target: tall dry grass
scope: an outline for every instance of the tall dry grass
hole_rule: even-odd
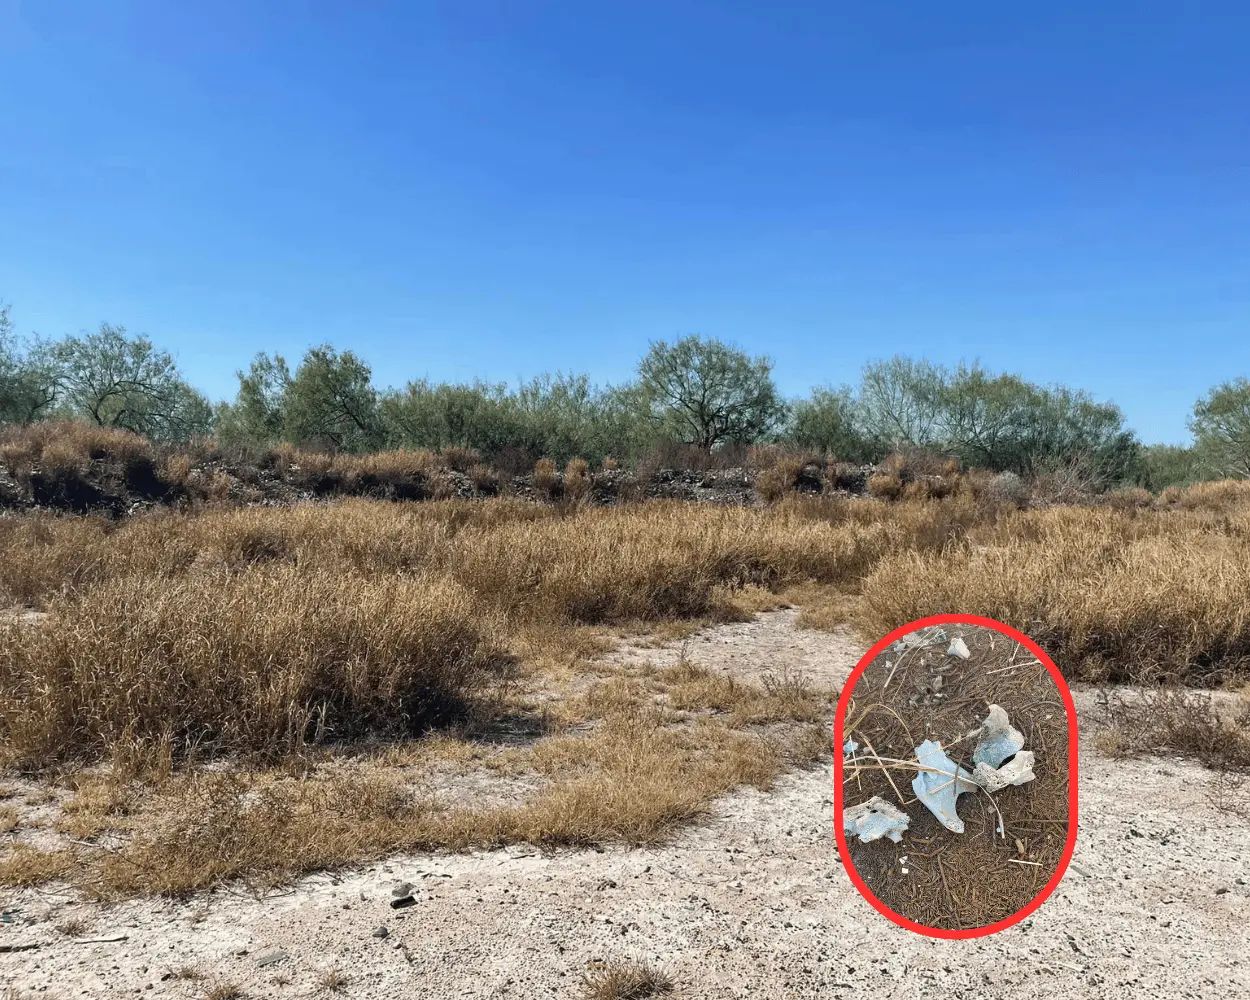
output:
[[[1212,682],[1250,669],[1250,505],[1217,512],[1196,508],[1159,511],[1058,508],[1022,513],[974,531],[945,551],[898,551],[881,560],[865,578],[853,622],[866,634],[878,634],[928,614],[953,611],[986,615],[1020,628],[1044,646],[1068,675],[1091,680]]]
[[[448,579],[403,578],[384,581],[285,567],[187,576],[174,582],[151,577],[124,577],[49,603],[49,617],[37,624],[0,624],[0,736],[12,762],[30,767],[75,756],[95,757],[130,741],[152,745],[166,739],[179,757],[191,749],[278,752],[306,744],[376,733],[409,735],[457,714],[503,662],[489,621],[463,587]]]
[[[891,551],[940,546],[965,531],[977,514],[955,502],[898,508],[817,499],[784,503],[768,511],[658,503],[640,507],[559,509],[512,501],[399,505],[359,500],[332,505],[154,514],[125,520],[40,516],[0,519],[0,599],[44,609],[48,616],[37,626],[9,624],[0,635],[0,748],[23,762],[105,754],[128,740],[170,736],[177,755],[196,745],[278,753],[316,737],[351,737],[375,729],[408,730],[440,717],[479,686],[492,653],[522,636],[532,645],[564,645],[569,628],[736,615],[725,594],[750,584],[778,588],[807,581],[852,586]]]
[[[45,609],[50,616],[38,627],[7,625],[0,638],[0,745],[23,759],[104,752],[123,738],[154,738],[163,726],[183,749],[194,742],[274,752],[310,738],[424,724],[483,682],[482,664],[519,634],[559,644],[570,627],[733,616],[725,594],[748,584],[776,590],[810,582],[860,594],[850,605],[852,620],[867,638],[924,615],[945,611],[981,613],[1018,626],[1047,647],[1070,675],[1098,679],[1212,680],[1245,670],[1250,660],[1250,506],[1242,489],[1206,489],[1171,502],[1167,510],[1063,508],[1024,512],[985,506],[964,492],[944,500],[890,505],[816,497],[788,499],[761,510],[661,503],[615,508],[555,508],[506,500],[399,505],[357,500],[332,505],[154,514],[127,520],[40,516],[0,518],[0,601]]]
[[[827,752],[830,694],[784,677],[753,685],[683,664],[666,670],[617,669],[586,689],[587,673],[545,673],[545,657],[564,656],[595,626],[629,627],[733,617],[762,593],[829,595],[826,624],[850,619],[869,640],[905,621],[936,611],[978,611],[1017,625],[1040,641],[1071,676],[1210,680],[1247,670],[1250,641],[1250,495],[1239,485],[1184,490],[1155,505],[1021,511],[962,488],[944,499],[894,503],[792,495],[760,510],[664,502],[609,508],[500,500],[403,505],[365,500],[281,508],[165,511],[129,518],[0,516],[0,601],[45,611],[39,622],[0,616],[0,759],[26,767],[107,760],[106,778],[84,780],[58,823],[80,840],[107,829],[125,842],[119,850],[13,847],[0,854],[0,885],[68,879],[99,894],[186,893],[236,877],[268,882],[397,850],[486,846],[522,841],[548,844],[651,843],[704,811],[713,797],[747,782],[764,789],[785,766]],[[464,805],[423,799],[398,769],[370,769],[345,742],[367,735],[407,736],[503,696],[496,682],[511,673],[508,653],[530,657],[518,677],[542,695],[508,710],[552,713],[553,725],[534,745],[493,758],[501,773],[528,772],[536,790],[520,802]],[[274,769],[241,772],[231,760],[211,769],[179,766],[223,751],[277,758]],[[400,756],[455,743],[457,759],[481,761],[482,745],[454,736],[392,746]],[[335,752],[308,747],[337,741]]]

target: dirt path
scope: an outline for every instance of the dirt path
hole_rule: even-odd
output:
[[[35,923],[0,924],[0,946],[42,942],[40,949],[0,955],[0,981],[41,996],[205,997],[218,983],[238,983],[249,996],[325,996],[323,974],[336,968],[351,978],[342,995],[353,997],[576,997],[581,971],[596,960],[639,957],[661,964],[692,998],[867,997],[1229,997],[1250,994],[1245,934],[1250,909],[1250,827],[1223,821],[1204,797],[1208,774],[1196,766],[1155,760],[1115,763],[1093,752],[1083,737],[1079,836],[1074,865],[1052,898],[1029,921],[989,938],[957,943],[930,940],[893,927],[857,894],[836,858],[832,833],[831,767],[790,775],[772,793],[742,792],[723,799],[707,822],[659,850],[541,853],[523,849],[455,856],[409,856],[350,873],[306,879],[288,893],[263,900],[225,891],[186,904],[133,902],[105,910],[41,891],[14,892],[2,905]],[[746,674],[788,667],[832,683],[846,678],[861,648],[847,635],[796,631],[793,612],[779,612],[753,623],[721,627],[687,642],[686,655],[697,664]],[[78,945],[53,929],[73,917],[86,921],[85,938],[128,935],[124,941]],[[389,885],[398,878],[416,883],[416,906],[391,910]],[[614,656],[677,657],[681,651],[625,649]],[[184,967],[200,970],[203,980],[178,979],[169,974]],[[1082,714],[1092,708],[1092,695],[1080,692]]]

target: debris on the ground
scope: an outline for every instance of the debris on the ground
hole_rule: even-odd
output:
[[[411,894],[405,896],[392,899],[390,904],[393,909],[405,908],[416,904],[416,900]]]
[[[389,935],[389,930],[385,925],[381,925],[373,931],[372,936],[378,939],[386,939]]]
[[[843,751],[844,759],[850,758],[859,747],[859,744],[853,740],[847,740],[843,747]]]
[[[391,885],[391,896],[394,898],[402,898],[411,894],[414,888],[414,884],[408,881],[397,881]]]
[[[867,801],[844,809],[843,822],[845,832],[858,835],[861,842],[867,843],[885,836],[897,843],[907,829],[910,821],[907,813],[879,796],[874,796]]]
[[[1032,769],[1034,762],[1034,753],[1030,751],[1019,751],[1009,762],[996,769],[983,762],[976,763],[973,773],[973,780],[988,792],[995,792],[1010,785],[1021,785],[1036,778]]]
[[[121,933],[112,935],[96,937],[79,938],[73,939],[72,944],[78,944],[116,943],[128,940],[129,935],[125,933]]]
[[[938,742],[927,740],[915,749],[919,765],[923,768],[912,782],[912,788],[920,800],[946,828],[956,833],[962,833],[965,827],[956,810],[957,796],[977,787],[971,774],[950,760]]]
[[[258,957],[255,963],[260,967],[267,967],[281,962],[289,958],[288,953],[281,949],[276,949]]]
[[[980,738],[971,756],[975,764],[983,763],[994,769],[998,768],[1004,761],[1021,750],[1024,744],[1024,738],[1020,731],[1011,726],[1006,711],[997,705],[990,705],[987,717],[980,729]]]
[[[969,659],[971,654],[963,638],[957,636],[951,641],[947,650],[947,655],[957,657],[964,660]]]

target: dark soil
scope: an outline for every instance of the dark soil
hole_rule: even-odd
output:
[[[559,479],[551,490],[536,490],[532,474],[506,477],[488,486],[476,486],[468,474],[450,469],[440,470],[434,477],[419,475],[381,479],[366,474],[348,479],[335,474],[307,474],[280,471],[263,463],[252,464],[212,460],[197,467],[197,482],[204,483],[214,474],[229,478],[229,494],[214,497],[214,502],[250,506],[276,506],[348,496],[411,502],[447,498],[478,499],[502,494],[542,503],[558,503],[566,499]],[[152,461],[144,459],[121,466],[107,460],[93,461],[86,473],[46,474],[37,469],[18,479],[0,464],[0,509],[42,509],[122,517],[158,506],[184,506],[209,499],[204,487],[162,482]],[[704,471],[661,468],[637,472],[630,470],[603,470],[591,474],[586,501],[601,505],[660,498],[723,505],[749,506],[758,502],[753,473],[745,467]],[[795,481],[794,492],[819,493],[826,488],[853,495],[856,491],[825,483],[805,470]]]
[[[975,738],[964,738],[981,724],[991,703],[1002,707],[1036,756],[1034,781],[996,791],[992,799],[1002,814],[1005,837],[997,833],[998,817],[988,795],[978,789],[959,796],[957,809],[966,826],[962,835],[947,830],[915,796],[911,785],[917,771],[900,768],[886,772],[874,766],[846,769],[843,782],[844,806],[854,805],[878,795],[909,813],[910,827],[897,845],[885,837],[867,844],[848,836],[849,860],[877,898],[897,914],[932,928],[970,930],[1011,916],[1029,903],[1048,882],[1062,858],[1068,829],[1068,721],[1062,698],[1049,673],[1023,645],[993,630],[973,625],[946,625],[946,637],[962,636],[972,655],[967,661],[946,655],[947,641],[900,654],[891,648],[878,656],[858,679],[846,716],[846,738],[859,742],[858,761],[871,764],[870,746],[879,756],[914,761],[916,748],[926,739],[939,741],[951,759],[971,772]]]

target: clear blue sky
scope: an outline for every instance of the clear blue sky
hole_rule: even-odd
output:
[[[854,380],[864,360],[900,352],[948,362],[971,358],[1042,381],[1062,380],[1119,403],[1146,440],[1184,440],[1187,408],[1211,384],[1250,368],[1250,4],[1230,3],[734,2],[615,0],[404,3],[118,0],[0,0],[0,291],[20,329],[54,336],[116,322],[171,349],[193,381],[215,398],[233,393],[233,372],[261,348],[294,358],[323,340],[361,353],[383,386],[413,377],[510,379],[559,368],[622,381],[650,340],[702,332],[772,355],[783,390]]]

